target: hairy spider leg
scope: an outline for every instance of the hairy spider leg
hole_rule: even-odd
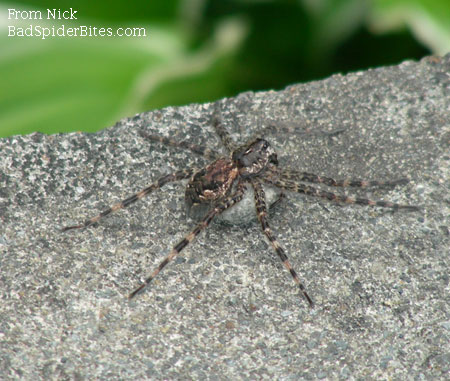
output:
[[[167,256],[142,284],[131,293],[128,298],[131,299],[144,289],[158,274],[166,265],[170,262],[188,245],[192,242],[199,233],[206,229],[209,224],[215,217],[242,200],[246,187],[244,183],[238,183],[236,191],[209,211],[199,224],[187,235],[179,242],[176,244]]]
[[[219,115],[219,112],[218,107],[216,104],[212,119],[212,123],[215,130],[217,134],[220,138],[223,144],[230,153],[231,153],[235,150],[236,146],[234,142],[233,142],[229,133],[225,128],[223,124]]]
[[[321,197],[333,201],[346,203],[381,207],[386,208],[396,209],[419,210],[418,206],[403,205],[383,200],[376,201],[364,198],[355,198],[344,195],[340,195],[330,192],[325,191],[303,184],[294,182],[288,179],[281,178],[281,179],[266,175],[262,180],[266,182],[282,189],[304,194],[310,196]]]
[[[220,155],[218,152],[203,146],[194,144],[186,141],[181,141],[179,142],[174,139],[152,134],[146,132],[141,130],[139,131],[139,135],[144,138],[149,140],[154,141],[174,147],[177,147],[189,150],[194,153],[202,156],[209,160],[213,160],[219,157]]]
[[[159,189],[167,183],[185,179],[190,177],[198,170],[194,169],[189,169],[187,170],[181,170],[174,173],[166,175],[160,178],[154,183],[135,194],[115,204],[94,217],[86,220],[82,223],[78,225],[64,227],[62,230],[64,232],[73,229],[78,229],[87,227],[97,222],[104,217],[108,215],[121,209],[125,208],[144,197],[155,190]]]
[[[302,172],[290,169],[283,169],[271,173],[274,173],[284,180],[303,181],[313,183],[321,183],[329,186],[342,187],[354,187],[363,188],[376,186],[383,187],[387,187],[406,184],[410,181],[406,178],[394,180],[366,180],[352,179],[336,180],[332,178],[321,176],[306,172]]]
[[[296,272],[291,265],[285,252],[272,232],[268,222],[266,202],[265,199],[265,194],[261,184],[257,179],[252,179],[251,182],[254,189],[255,202],[258,220],[259,220],[263,231],[285,267],[290,273],[292,277],[300,289],[303,295],[308,302],[311,308],[315,305],[306,291]]]
[[[302,136],[307,135],[311,136],[328,137],[328,138],[333,137],[345,132],[345,129],[336,129],[331,131],[313,130],[309,128],[299,130],[299,126],[291,125],[284,125],[270,123],[265,126],[258,132],[258,136],[254,136],[254,138],[261,136],[264,137],[269,134],[275,133],[279,136],[289,137],[293,135]]]

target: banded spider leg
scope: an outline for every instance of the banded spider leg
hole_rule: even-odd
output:
[[[205,229],[215,217],[242,200],[246,187],[243,182],[238,183],[236,191],[225,199],[218,203],[207,213],[196,227],[177,244],[173,248],[167,256],[151,274],[146,278],[144,282],[129,295],[129,299],[131,299],[144,289],[158,274],[166,265],[170,262],[188,245],[194,240],[197,235]]]
[[[141,199],[155,190],[160,188],[167,183],[181,180],[189,178],[197,171],[194,169],[188,169],[184,170],[178,171],[172,174],[166,175],[160,178],[154,183],[129,197],[113,205],[99,214],[93,217],[86,220],[82,223],[78,225],[69,226],[62,228],[63,232],[74,229],[78,229],[85,228],[97,222],[108,215],[121,209],[123,209]]]
[[[298,286],[311,307],[315,305],[307,293],[305,288],[289,261],[285,252],[274,235],[269,225],[267,215],[267,210],[264,191],[260,182],[253,178],[251,181],[252,187],[253,185],[257,216],[264,234],[265,234],[285,267],[290,273],[292,277]]]
[[[353,197],[333,193],[304,184],[298,181],[306,181],[314,183],[323,183],[329,186],[344,187],[354,187],[365,188],[371,186],[393,186],[407,183],[409,179],[402,179],[390,181],[382,181],[374,180],[370,181],[362,180],[335,180],[331,178],[319,176],[305,172],[285,171],[270,170],[265,173],[263,177],[263,181],[282,189],[307,195],[327,199],[331,201],[353,204],[390,208],[395,210],[402,209],[414,211],[419,210],[419,207],[415,206],[399,204],[384,200],[373,200],[365,198]]]
[[[68,226],[62,229],[63,232],[68,230],[85,228],[97,222],[108,215],[121,209],[125,208],[168,183],[190,178],[199,169],[193,168],[192,169],[182,170],[164,176],[160,178],[154,183],[125,199],[113,205],[96,216],[86,220],[82,223],[78,225]],[[187,149],[207,159],[215,159],[220,155],[215,151],[203,146],[183,141],[179,141],[161,136],[148,133],[140,130],[139,133],[143,138],[176,147]]]

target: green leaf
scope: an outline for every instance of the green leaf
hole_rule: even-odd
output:
[[[30,24],[57,29],[63,24],[44,20],[13,20],[1,26],[0,47],[0,136],[29,133],[35,131],[50,133],[68,131],[93,131],[109,126],[122,117],[170,103],[187,103],[192,100],[186,94],[198,92],[197,98],[203,101],[213,86],[220,90],[221,75],[221,62],[232,56],[243,37],[245,30],[239,20],[229,20],[218,27],[217,32],[206,45],[193,52],[189,52],[187,40],[182,32],[171,25],[161,26],[152,25],[144,27],[148,36],[138,38],[102,37],[21,37],[8,35],[8,26],[29,28]],[[200,91],[192,79],[202,77],[204,82],[211,78],[205,92]],[[4,8],[0,17],[7,19]],[[188,91],[181,96],[180,87]],[[64,27],[78,26],[72,22]],[[168,95],[169,90],[175,98]],[[113,31],[119,26],[112,26]]]
[[[432,50],[436,54],[443,55],[450,51],[450,2],[447,0],[373,0],[373,8],[369,20],[369,24],[373,30],[379,33],[395,30],[406,27],[410,29],[417,39]]]

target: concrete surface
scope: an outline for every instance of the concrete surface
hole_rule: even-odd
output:
[[[125,298],[195,224],[185,215],[183,183],[168,185],[128,209],[105,218],[96,227],[62,233],[62,226],[77,223],[146,186],[159,176],[187,166],[204,166],[207,161],[190,152],[146,141],[136,133],[141,129],[222,149],[210,123],[213,104],[172,107],[138,115],[95,134],[74,133],[49,136],[38,134],[0,139],[0,379],[8,379],[208,379],[285,379],[426,380],[446,378],[450,370],[449,224],[450,204],[450,55],[360,72],[292,86],[278,92],[247,93],[221,101],[224,119],[234,138],[242,143],[269,125],[274,126],[266,136],[278,151],[281,165],[338,178],[396,179],[407,176],[412,182],[393,188],[347,189],[345,193],[421,206],[420,212],[396,211],[337,203],[290,193],[270,213],[271,225],[317,306],[311,310],[265,240],[257,223],[233,227],[214,222],[177,260],[169,264],[146,291],[130,302]]]

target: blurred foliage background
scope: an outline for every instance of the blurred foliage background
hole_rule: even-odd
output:
[[[29,133],[35,131],[50,133],[69,131],[93,131],[109,126],[122,117],[165,106],[211,101],[224,96],[232,96],[246,90],[281,89],[290,84],[323,78],[337,72],[345,72],[401,62],[406,59],[418,59],[429,54],[442,55],[450,51],[450,1],[446,0],[192,0],[75,1],[57,0],[4,2],[0,0],[0,136]],[[86,26],[101,28],[145,28],[146,37],[28,37],[8,36],[11,27],[27,28],[31,25],[50,28]],[[25,10],[42,10],[44,20],[10,19],[8,9]],[[76,20],[47,20],[47,9],[76,10]]]

